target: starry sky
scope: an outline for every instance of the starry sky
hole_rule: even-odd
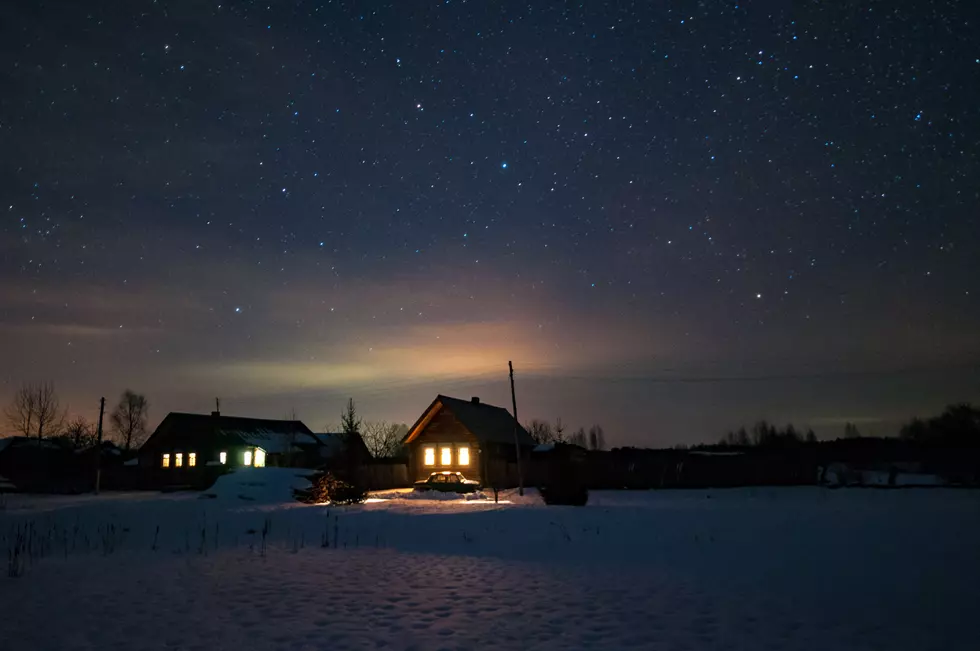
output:
[[[52,380],[72,413],[95,418],[100,395],[112,402],[127,386],[148,395],[153,426],[169,411],[208,411],[220,395],[223,413],[278,418],[294,411],[315,430],[337,421],[345,398],[354,397],[364,418],[412,422],[438,392],[509,406],[508,359],[515,363],[519,419],[561,417],[570,428],[601,423],[611,445],[668,445],[716,440],[728,429],[763,418],[813,427],[821,437],[836,437],[849,419],[867,433],[893,433],[899,422],[958,400],[980,400],[980,6],[966,1],[483,2],[471,0],[373,2],[17,1],[5,4],[0,43],[0,402],[26,380]]]

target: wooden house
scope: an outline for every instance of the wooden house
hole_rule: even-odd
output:
[[[519,452],[525,474],[528,456],[535,443],[528,433],[506,409],[480,402],[478,396],[466,401],[439,394],[410,429],[403,441],[409,456],[409,477],[414,481],[426,478],[432,472],[445,470],[461,472],[466,478],[480,481],[484,486],[509,487],[518,485],[517,462]]]
[[[299,420],[276,420],[225,416],[216,411],[208,415],[170,412],[139,450],[139,466],[154,478],[153,483],[174,484],[193,483],[194,474],[204,474],[205,468],[220,471],[230,468],[276,466],[320,468],[339,460],[353,458],[357,464],[371,458],[362,439],[354,437],[352,446],[348,444],[348,438],[341,434],[315,434]]]

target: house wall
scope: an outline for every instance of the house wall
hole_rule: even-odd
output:
[[[220,451],[227,451],[227,466],[234,467],[242,465],[243,446],[234,446],[220,445],[211,440],[185,436],[178,432],[170,432],[155,439],[151,445],[144,445],[139,452],[140,466],[155,467],[161,467],[163,453],[171,454],[171,470],[173,470],[174,454],[178,452],[184,453],[184,464],[186,469],[187,453],[194,452],[197,456],[197,466],[204,466],[210,461],[218,461]]]
[[[467,429],[446,409],[441,409],[420,434],[410,445],[409,472],[414,481],[427,478],[431,472],[446,470],[461,472],[465,477],[483,482],[483,457],[479,442],[475,436]],[[456,445],[468,445],[470,452],[470,463],[464,467],[457,464]],[[446,466],[441,465],[439,448],[448,444],[454,447],[453,464]],[[431,445],[436,445],[436,464],[432,466],[424,466],[424,448]]]
[[[138,454],[139,464],[138,470],[145,487],[185,486],[202,487],[210,485],[218,474],[242,465],[244,446],[238,445],[229,445],[228,441],[216,436],[202,436],[198,433],[184,431],[165,420],[140,449]],[[208,462],[218,462],[221,451],[227,452],[227,463],[223,466],[208,466]],[[170,467],[162,468],[162,456],[165,452],[170,454]],[[175,464],[175,455],[178,451],[183,454],[183,464],[179,469]],[[188,466],[188,455],[191,451],[196,454],[196,463],[194,467]]]

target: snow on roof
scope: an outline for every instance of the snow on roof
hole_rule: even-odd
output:
[[[222,434],[234,436],[249,446],[259,447],[271,454],[278,454],[298,450],[297,445],[303,443],[314,444],[318,441],[309,434],[299,431],[286,432],[260,427],[255,427],[245,430],[220,428],[219,430]]]
[[[346,446],[345,438],[345,434],[341,433],[313,433],[312,435],[321,446],[320,453],[321,457],[326,458],[330,458],[343,452]]]
[[[315,445],[317,440],[312,437],[309,429],[300,421],[249,418],[216,414],[207,415],[170,412],[151,437],[167,436],[173,432],[179,432],[182,436],[205,439],[223,440],[223,444],[234,445],[240,442],[246,446],[260,447],[269,453],[276,454],[291,451],[304,444]]]
[[[57,443],[48,439],[39,440],[35,438],[20,436],[13,436],[0,439],[0,453],[8,448],[27,446],[59,450],[63,448]]]
[[[542,452],[551,451],[555,449],[555,443],[545,443],[544,444],[540,444],[534,447],[533,450],[535,452]]]
[[[123,463],[124,466],[138,466],[138,459],[139,458],[135,457],[133,458],[128,460]]]

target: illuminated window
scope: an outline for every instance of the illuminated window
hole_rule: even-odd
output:
[[[440,461],[442,466],[448,466],[452,464],[452,448],[447,446],[440,449]]]
[[[435,447],[425,447],[424,450],[424,466],[435,466]]]
[[[162,457],[162,467],[165,468],[169,468],[170,466],[170,454],[163,454]]]
[[[175,456],[175,467],[182,467],[183,463],[183,454],[181,453],[176,453]]]
[[[470,462],[470,457],[469,450],[468,446],[460,446],[457,451],[458,453],[458,465],[463,466],[468,466]]]
[[[256,448],[254,454],[254,467],[265,467],[266,455],[264,450],[260,448]]]
[[[219,453],[219,462],[223,465],[227,463],[227,452],[223,451]]]
[[[195,467],[196,465],[196,453],[192,453],[194,452],[188,454],[188,466],[191,467]]]
[[[247,449],[244,453],[244,465],[247,466],[251,466],[252,464],[252,451]]]

